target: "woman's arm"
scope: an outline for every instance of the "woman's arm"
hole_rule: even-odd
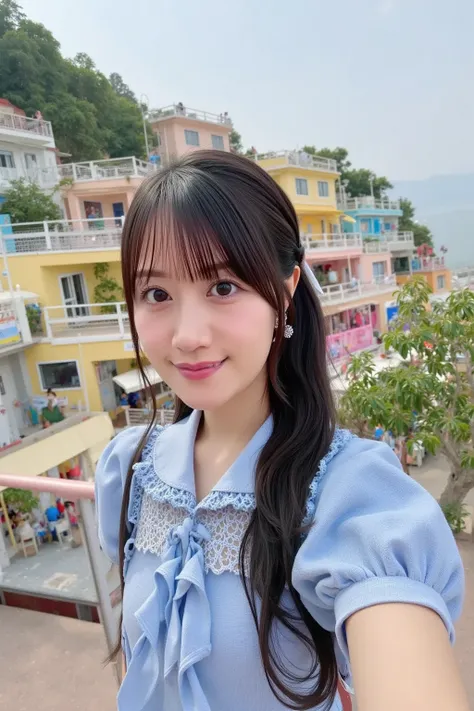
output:
[[[347,620],[346,629],[358,711],[442,711],[469,711],[468,702],[454,657],[446,629],[441,619],[434,611],[420,605],[391,603],[372,606],[355,613]]]

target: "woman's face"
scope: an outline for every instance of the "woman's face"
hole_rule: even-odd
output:
[[[136,326],[141,346],[155,369],[180,399],[193,409],[212,411],[218,409],[257,383],[266,384],[266,363],[274,335],[275,313],[271,306],[256,292],[224,269],[220,270],[216,280],[203,279],[193,282],[179,279],[174,275],[161,272],[161,265],[154,265],[155,269],[149,277],[146,273],[137,279],[134,310]]]

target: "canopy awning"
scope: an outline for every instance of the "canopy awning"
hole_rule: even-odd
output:
[[[345,214],[343,216],[342,214],[342,219],[347,222],[354,224],[357,222],[353,217]]]
[[[139,391],[145,388],[146,386],[138,369],[134,369],[113,377],[114,382],[127,394]],[[163,382],[161,377],[151,365],[144,367],[145,374],[152,386]]]

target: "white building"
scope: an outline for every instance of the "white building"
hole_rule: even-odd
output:
[[[42,119],[28,118],[24,111],[13,105],[6,99],[0,98],[0,204],[3,200],[4,193],[8,188],[11,180],[22,178],[35,182],[44,189],[52,189],[59,181],[56,163],[56,148],[51,123]]]

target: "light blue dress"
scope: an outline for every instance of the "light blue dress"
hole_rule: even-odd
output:
[[[130,538],[126,546],[122,641],[128,669],[118,695],[119,711],[280,711],[285,708],[272,694],[261,663],[255,627],[239,574],[238,553],[242,536],[255,505],[254,480],[256,459],[272,430],[272,419],[268,419],[205,499],[196,505],[193,465],[193,446],[201,414],[196,411],[181,422],[152,432],[140,462],[135,466],[128,514]],[[463,569],[454,539],[436,500],[401,470],[396,456],[382,443],[358,439],[346,431],[339,430],[311,485],[307,503],[307,521],[314,523],[296,555],[293,570],[293,583],[307,609],[322,627],[332,632],[341,675],[350,681],[349,657],[344,622],[357,610],[380,603],[399,602],[418,604],[437,611],[454,641],[453,621],[460,615],[464,586]],[[118,533],[123,484],[130,460],[144,428],[125,429],[104,451],[96,473],[96,496],[100,542],[109,559],[118,562]],[[291,671],[308,669],[308,652],[286,630],[277,626],[274,634]],[[342,709],[338,695],[330,711]],[[291,605],[289,593],[284,593],[284,604]]]

